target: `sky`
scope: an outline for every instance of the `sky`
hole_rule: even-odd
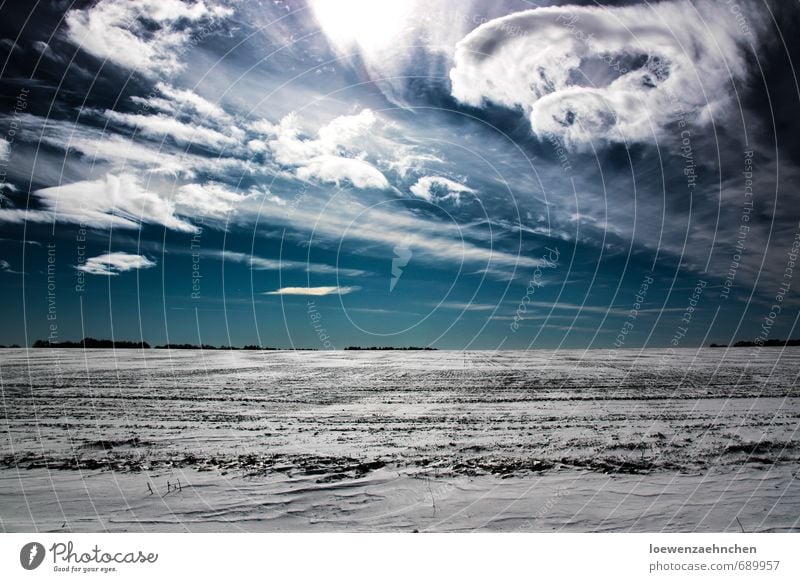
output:
[[[796,191],[800,169],[800,88],[793,64],[800,61],[800,9],[796,3],[756,0],[634,2],[420,1],[44,0],[0,3],[0,344],[31,345],[36,339],[76,340],[86,336],[150,342],[339,349],[349,346],[428,346],[442,349],[671,348],[798,337],[800,213]]]

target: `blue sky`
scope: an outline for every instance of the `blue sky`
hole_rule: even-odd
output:
[[[1,344],[93,336],[150,341],[319,348],[382,345],[486,349],[689,346],[756,338],[799,337],[793,265],[800,220],[796,197],[799,156],[796,108],[799,93],[791,64],[797,55],[797,7],[765,2],[570,3],[417,1],[265,2],[103,0],[96,3],[43,2],[33,8],[3,3],[0,35],[1,143],[0,226]]]

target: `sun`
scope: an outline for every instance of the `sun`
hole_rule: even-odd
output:
[[[346,50],[358,47],[367,51],[379,50],[395,42],[407,27],[414,3],[399,0],[389,1],[363,0],[314,0],[311,4],[316,18],[322,29],[339,50]]]

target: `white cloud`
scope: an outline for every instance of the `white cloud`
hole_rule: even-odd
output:
[[[487,304],[468,302],[445,302],[434,306],[440,308],[464,311],[491,311],[497,309],[498,306],[493,304]]]
[[[99,160],[110,162],[116,171],[129,172],[134,168],[150,173],[171,175],[192,179],[201,171],[217,176],[229,173],[240,175],[249,169],[247,162],[237,157],[219,156],[210,157],[178,151],[171,145],[162,143],[154,144],[140,132],[135,138],[127,137],[85,125],[75,125],[68,122],[53,120],[45,120],[40,117],[26,114],[22,116],[21,124],[26,130],[20,136],[28,142],[38,141],[63,150],[73,150],[90,158],[92,162]]]
[[[361,289],[357,286],[346,286],[342,287],[336,286],[323,286],[319,287],[284,287],[277,290],[263,293],[266,295],[294,295],[315,296],[338,295],[344,295]]]
[[[689,121],[707,122],[711,116],[730,110],[730,79],[742,79],[747,73],[744,37],[735,18],[712,3],[702,0],[695,3],[680,1],[652,3],[621,7],[580,7],[538,8],[495,19],[475,29],[457,44],[451,76],[453,96],[462,102],[479,107],[487,101],[526,112],[536,136],[556,135],[573,148],[585,148],[592,139],[602,142],[647,141],[683,113]],[[754,11],[750,13],[754,30],[760,16]]]
[[[356,240],[392,249],[401,239],[413,254],[413,260],[450,269],[460,265],[481,271],[504,280],[508,278],[514,270],[531,269],[545,265],[540,252],[530,253],[521,251],[517,253],[501,250],[489,231],[470,226],[428,219],[410,212],[398,211],[398,207],[390,205],[367,205],[353,197],[342,195],[337,198],[337,204],[327,205],[324,212],[320,212],[320,205],[313,198],[296,206],[285,216],[278,214],[266,218],[277,221],[286,220],[294,229],[307,230],[309,223],[314,225],[315,240],[326,239],[337,244]]]
[[[309,181],[315,179],[330,183],[335,183],[338,187],[344,180],[348,181],[357,188],[369,188],[384,189],[389,188],[389,182],[379,170],[367,162],[357,159],[325,155],[313,158],[297,169],[296,174],[300,179]]]
[[[85,51],[101,59],[106,59],[124,67],[148,74],[166,73],[173,74],[181,68],[179,56],[191,38],[191,26],[201,24],[207,25],[232,14],[232,9],[221,6],[210,7],[202,0],[187,3],[180,0],[129,0],[122,2],[111,0],[103,0],[89,7],[70,10],[65,17],[67,28],[67,39]]]
[[[194,183],[180,186],[177,191],[175,198],[175,209],[177,213],[186,216],[190,215],[216,219],[224,219],[240,203],[252,194],[241,194],[233,191],[223,184],[215,183],[200,184]]]
[[[286,115],[276,126],[263,120],[250,125],[252,129],[268,136],[266,143],[273,155],[275,162],[294,168],[295,173],[300,179],[308,181],[315,180],[339,185],[343,181],[348,181],[358,188],[389,189],[389,182],[379,169],[364,159],[366,154],[358,145],[359,140],[367,138],[377,119],[372,110],[366,109],[355,115],[339,116],[320,128],[315,138],[303,135],[296,114]],[[250,149],[260,149],[258,141]]]
[[[431,164],[445,164],[444,160],[437,156],[429,153],[401,153],[401,154],[387,164],[389,168],[397,172],[401,178],[405,178],[409,173],[414,172],[418,173],[422,172]]]
[[[6,139],[2,138],[0,141],[0,160],[5,161],[9,159],[10,151],[10,145]]]
[[[461,193],[468,193],[473,194],[477,191],[458,182],[443,177],[433,176],[423,176],[413,185],[410,188],[411,193],[418,197],[426,200],[430,202],[437,202],[447,200],[453,200],[456,204],[460,204],[461,200]]]
[[[171,117],[162,114],[150,115],[142,115],[118,112],[107,109],[102,116],[118,124],[133,127],[146,136],[161,138],[165,136],[171,137],[179,144],[195,144],[212,148],[217,150],[238,145],[241,141],[235,137],[223,133],[214,129],[195,124],[183,123]]]
[[[220,106],[211,102],[190,90],[176,88],[166,83],[158,82],[156,88],[166,99],[151,98],[151,99],[134,98],[134,100],[150,104],[167,112],[172,113],[181,111],[186,112],[192,111],[210,120],[228,123],[232,122],[233,118]]]
[[[116,170],[130,172],[134,168],[149,172],[192,178],[201,170],[218,175],[227,170],[241,174],[247,164],[241,160],[224,156],[208,157],[188,153],[179,150],[168,144],[159,143],[155,145],[149,138],[142,137],[140,132],[135,138],[122,136],[111,131],[83,124],[77,124],[63,120],[47,119],[26,113],[19,116],[19,124],[23,129],[18,136],[20,140],[33,144],[42,143],[67,151],[73,150],[91,159],[91,166],[96,161],[107,161],[114,165]]]
[[[111,162],[120,166],[142,165],[152,172],[180,176],[193,177],[200,161],[197,157],[184,155],[179,156],[166,149],[152,147],[115,134],[108,134],[102,137],[93,136],[79,137],[74,136],[66,142],[56,137],[49,136],[43,137],[42,141],[56,147],[67,147],[93,159]]]
[[[540,312],[555,310],[586,313],[600,314],[612,317],[623,317],[630,316],[631,312],[630,307],[597,306],[566,303],[552,303],[545,301],[532,301],[527,304],[531,307],[539,308]],[[685,308],[677,307],[666,308],[656,307],[639,309],[637,313],[644,314],[659,314],[671,312],[679,313],[685,311]]]
[[[256,191],[242,194],[233,191],[221,184],[214,183],[200,184],[196,183],[179,186],[173,195],[166,194],[157,188],[149,189],[144,187],[137,177],[127,174],[108,174],[104,179],[84,181],[39,190],[33,193],[43,203],[44,209],[24,211],[13,209],[0,209],[0,221],[15,222],[29,221],[82,223],[95,228],[137,228],[143,223],[158,224],[170,229],[185,232],[196,232],[197,228],[182,217],[201,217],[222,220],[243,201],[257,195]]]
[[[376,115],[369,109],[365,109],[355,115],[339,116],[326,125],[320,128],[318,133],[319,137],[319,141],[325,150],[339,146],[345,146],[354,140],[364,135],[376,125],[377,119]]]
[[[262,141],[256,139],[248,141],[247,146],[249,150],[256,154],[261,153],[265,153],[270,150],[267,145]]]
[[[86,173],[89,168],[102,169],[96,162],[107,160],[106,177],[99,180],[94,177],[36,191],[32,194],[41,202],[41,209],[28,211],[10,208],[0,208],[0,221],[20,223],[27,221],[84,223],[95,228],[138,228],[141,223],[160,224],[171,229],[191,232],[196,228],[180,217],[200,216],[213,219],[223,219],[243,201],[261,196],[278,205],[285,205],[285,201],[270,193],[253,188],[245,192],[238,192],[221,182],[177,184],[160,176],[166,174],[192,181],[201,173],[218,176],[223,180],[231,175],[241,177],[251,169],[246,159],[221,156],[213,157],[178,151],[175,146],[154,143],[140,136],[166,130],[179,140],[201,141],[210,146],[240,143],[234,136],[224,136],[212,129],[186,124],[160,116],[139,116],[107,112],[107,116],[128,123],[143,126],[134,139],[89,126],[23,114],[19,123],[25,130],[19,134],[19,140],[29,143],[36,141],[90,158],[74,165],[75,174]],[[60,162],[56,172],[64,172]]]
[[[267,189],[262,188],[263,196],[264,200],[273,204],[280,206],[285,207],[287,204],[286,200],[274,194]]]
[[[247,264],[254,270],[272,271],[287,270],[300,270],[316,274],[337,274],[341,276],[350,276],[354,277],[366,275],[366,271],[358,269],[349,269],[325,264],[281,259],[269,259],[249,254],[230,251],[218,251],[211,253],[212,256],[233,262]]]
[[[32,44],[33,47],[38,53],[43,54],[50,50],[49,44],[45,42],[41,41],[34,41]]]
[[[109,174],[104,179],[79,182],[37,190],[34,194],[44,206],[44,210],[32,210],[0,209],[0,221],[19,222],[27,221],[42,222],[64,222],[82,224],[98,228],[138,228],[141,223],[160,224],[170,229],[187,232],[197,231],[195,227],[176,216],[174,203],[157,193],[144,189],[136,177],[125,174],[115,175]]]
[[[264,136],[273,135],[278,131],[276,126],[269,121],[265,119],[260,119],[254,121],[250,123],[248,127],[252,132],[260,134]]]
[[[141,269],[153,267],[156,263],[144,256],[140,255],[121,252],[113,252],[90,258],[83,264],[76,267],[77,270],[96,275],[114,276],[120,273],[136,269]]]

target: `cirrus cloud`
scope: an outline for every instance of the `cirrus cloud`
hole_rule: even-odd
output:
[[[289,295],[312,296],[343,295],[351,293],[359,290],[360,286],[320,286],[318,287],[285,287],[272,291],[263,293],[266,295]]]
[[[197,232],[198,228],[186,219],[198,217],[214,220],[224,220],[241,202],[263,194],[254,189],[240,193],[222,184],[213,182],[185,184],[176,188],[161,187],[155,182],[145,185],[135,176],[123,173],[118,175],[109,173],[102,179],[81,181],[37,190],[33,194],[44,207],[39,209],[0,208],[0,222],[21,223],[26,221],[43,223],[54,222],[81,224],[95,228],[107,229],[112,228],[138,229],[143,224],[153,224],[181,232]]]
[[[45,207],[38,210],[0,209],[0,222],[62,222],[85,225],[97,228],[138,228],[143,223],[159,224],[176,231],[195,232],[197,228],[175,215],[175,204],[157,193],[143,187],[136,177],[126,174],[114,175],[109,173],[104,179],[83,181],[37,190],[34,194]]]
[[[89,274],[96,275],[115,276],[123,272],[138,269],[151,268],[157,264],[143,255],[131,254],[123,252],[113,252],[89,258],[84,264],[74,267],[78,270]]]
[[[413,185],[410,188],[411,193],[418,197],[430,202],[448,200],[453,200],[456,204],[460,204],[462,193],[476,194],[475,190],[455,181],[443,177],[435,176],[423,176]]]
[[[149,109],[159,110],[172,115],[183,113],[195,113],[210,121],[230,122],[234,119],[220,105],[211,102],[191,90],[177,88],[165,82],[158,82],[154,88],[162,95],[160,97],[151,95],[147,97],[133,96],[132,101]]]
[[[747,77],[747,49],[762,26],[763,12],[753,11],[746,31],[732,14],[720,12],[717,3],[677,1],[618,7],[553,7],[532,9],[495,19],[477,28],[457,44],[451,78],[453,96],[461,102],[478,107],[490,102],[511,108],[520,108],[530,121],[533,132],[540,137],[555,135],[574,148],[585,148],[591,141],[608,142],[648,141],[659,137],[660,129],[680,115],[701,124],[732,110],[731,82]]]
[[[199,24],[209,24],[232,14],[232,9],[222,6],[209,6],[204,1],[186,2],[179,0],[129,0],[122,2],[111,0],[102,0],[87,8],[71,10],[65,15],[67,40],[78,46],[84,51],[100,59],[106,59],[118,65],[150,75],[161,73],[174,73],[181,69],[179,58],[182,50],[191,39],[192,26]]]
[[[169,116],[160,114],[152,115],[140,115],[107,110],[102,115],[114,123],[134,128],[146,136],[161,138],[166,136],[170,137],[180,144],[196,145],[205,146],[217,150],[238,145],[240,141],[237,137],[231,136],[211,128],[189,123],[183,123]]]

